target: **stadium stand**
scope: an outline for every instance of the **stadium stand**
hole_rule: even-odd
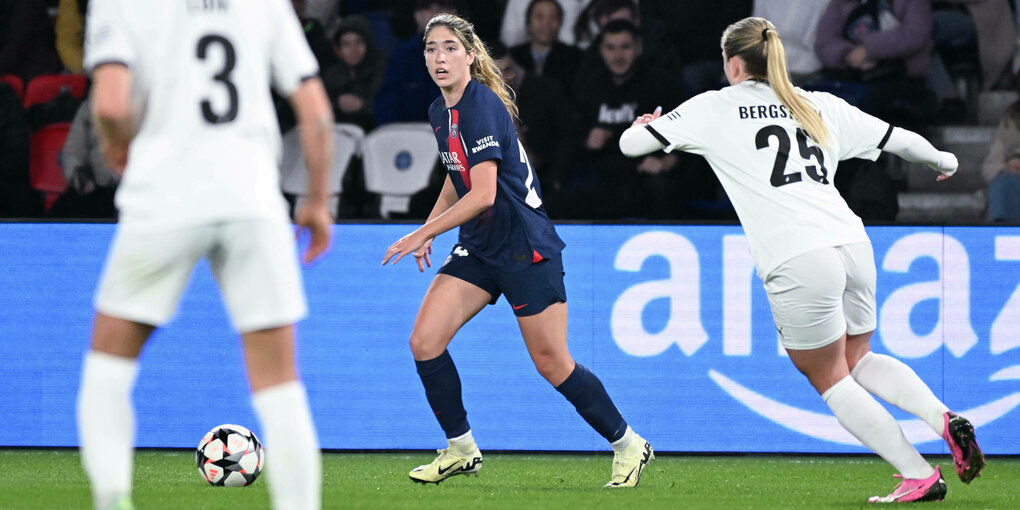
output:
[[[33,188],[44,193],[45,201],[45,210],[48,211],[59,196],[66,188],[67,184],[65,180],[59,158],[71,126],[70,122],[48,124],[33,132],[30,138],[30,183]]]
[[[355,124],[340,123],[334,126],[334,155],[328,178],[330,201],[329,208],[336,218],[340,203],[340,195],[343,190],[342,184],[352,158],[361,152],[361,146],[365,137],[365,131]],[[306,198],[305,194],[308,188],[308,174],[302,154],[297,128],[284,135],[280,169],[281,173],[281,188],[284,193],[295,198],[294,213],[298,212]]]
[[[428,122],[422,123],[394,123],[379,127],[366,136],[363,145],[365,183],[367,191],[381,195],[379,213],[381,218],[388,219],[395,213],[403,214],[409,212],[411,196],[428,186],[430,174],[438,159],[436,148],[436,139]]]
[[[84,75],[74,74],[61,74],[57,75],[44,75],[34,78],[27,84],[24,97],[24,106],[27,108],[35,104],[40,104],[53,100],[64,90],[68,90],[79,101],[83,100],[85,93],[87,81]]]
[[[24,95],[25,93],[23,81],[18,76],[12,75],[4,75],[0,77],[0,81],[9,85],[14,91],[17,95],[20,100],[24,102]]]

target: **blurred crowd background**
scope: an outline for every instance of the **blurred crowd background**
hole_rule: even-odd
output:
[[[425,23],[438,12],[453,12],[472,21],[515,92],[520,113],[516,128],[540,181],[549,215],[556,221],[733,221],[737,217],[704,158],[684,153],[657,154],[635,159],[623,157],[617,138],[636,116],[662,106],[665,112],[696,94],[726,86],[719,43],[724,27],[746,16],[764,16],[776,25],[784,43],[793,82],[802,89],[827,91],[884,120],[922,133],[939,148],[957,153],[962,167],[955,178],[936,184],[934,171],[893,158],[841,161],[835,184],[852,209],[868,222],[953,223],[1020,222],[1020,88],[1016,5],[1012,0],[293,0],[337,117],[338,155],[331,177],[337,220],[426,218],[445,176],[427,132],[427,106],[440,95],[424,64],[422,36]],[[82,73],[83,40],[88,0],[0,0],[0,218],[116,219],[113,197],[118,181],[103,164],[88,111],[88,80]],[[275,97],[284,140],[280,189],[293,205],[300,200],[303,167],[293,134],[294,116],[285,99]]]

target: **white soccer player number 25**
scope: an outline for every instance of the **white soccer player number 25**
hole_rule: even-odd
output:
[[[533,208],[537,208],[542,205],[542,201],[533,185],[535,175],[522,143],[518,140],[519,150],[521,162],[526,164],[528,171],[528,175],[525,181],[525,185],[528,190],[526,198],[526,204]]]
[[[802,181],[802,176],[800,172],[786,173],[786,167],[789,157],[791,142],[790,136],[786,129],[778,125],[768,125],[758,131],[755,138],[756,148],[760,150],[770,146],[771,138],[775,137],[778,143],[778,148],[770,180],[771,184],[775,187]],[[809,162],[813,156],[819,165],[805,165],[805,171],[811,179],[822,184],[829,184],[827,177],[828,172],[824,165],[824,156],[820,147],[808,144],[808,137],[803,129],[797,128],[796,135],[800,157]]]

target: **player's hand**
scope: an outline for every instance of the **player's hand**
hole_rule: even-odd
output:
[[[641,125],[647,124],[661,116],[662,107],[658,105],[652,114],[644,114],[636,118],[632,125],[632,126]]]
[[[422,247],[415,251],[414,254],[420,272],[424,272],[425,267],[431,267],[431,262],[430,260],[432,239],[428,239]]]
[[[311,241],[303,256],[303,264],[308,264],[317,259],[329,249],[331,233],[330,227],[333,223],[333,219],[324,201],[317,201],[309,200],[302,206],[297,215],[295,221],[298,226],[298,236],[305,228],[311,232]]]
[[[401,259],[405,256],[414,253],[417,260],[420,272],[424,272],[423,260],[427,259],[431,251],[431,238],[428,238],[417,230],[403,237],[388,248],[381,265],[386,265],[393,257],[392,264],[396,264]]]
[[[937,181],[942,181],[951,177],[957,171],[959,164],[957,157],[953,153],[942,151],[940,154],[940,159],[933,168],[942,173],[937,177]]]

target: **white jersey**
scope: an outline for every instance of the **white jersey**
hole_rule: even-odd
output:
[[[279,186],[277,161],[281,139],[270,92],[270,82],[286,97],[296,90],[304,79],[317,75],[318,68],[289,0],[94,0],[89,2],[85,62],[88,72],[105,63],[122,63],[131,70],[133,109],[138,130],[129,147],[128,164],[116,196],[122,224],[153,226],[178,226],[241,218],[287,218],[286,207]]]
[[[796,256],[819,248],[869,241],[860,218],[851,211],[833,184],[837,161],[850,158],[876,159],[891,129],[890,125],[851,106],[841,99],[828,93],[796,91],[806,96],[819,112],[830,133],[829,147],[824,150],[806,135],[767,83],[748,80],[737,85],[697,95],[648,125],[649,130],[665,147],[664,151],[681,150],[704,156],[717,174],[741,221],[760,277],[764,279],[778,265]]]

